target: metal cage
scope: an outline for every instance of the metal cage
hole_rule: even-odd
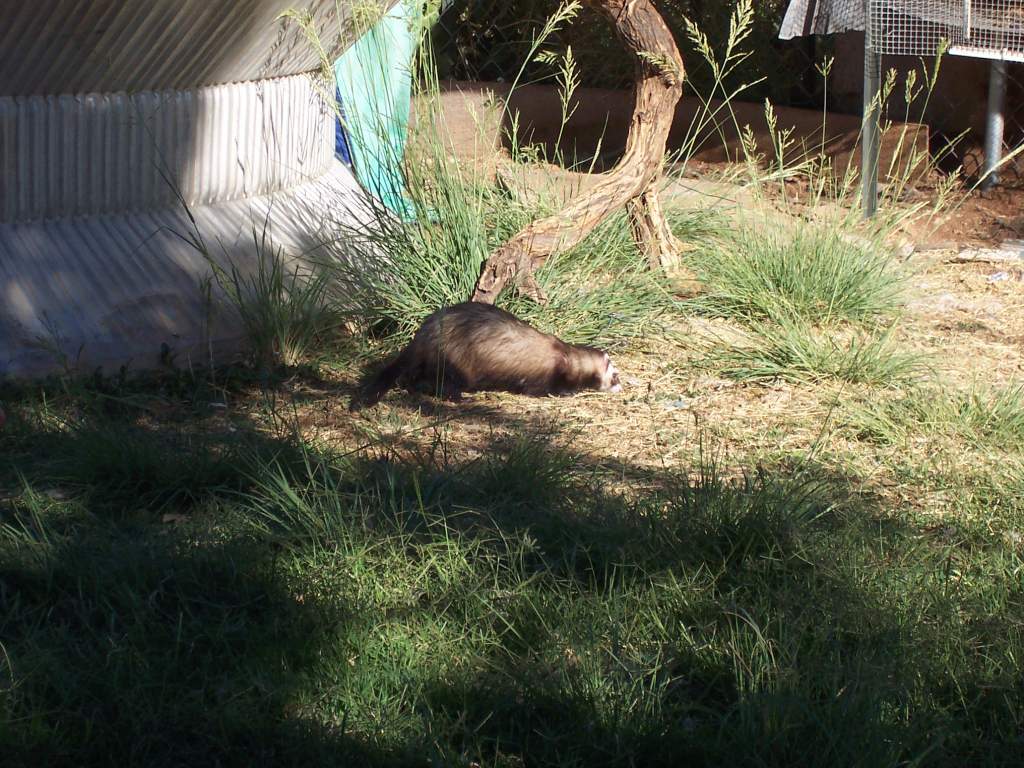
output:
[[[948,43],[948,54],[1009,61],[1024,61],[1024,3],[1019,0],[869,0],[869,32],[873,49],[880,54],[934,55],[943,41]]]
[[[879,126],[872,113],[881,80],[881,58],[883,54],[934,56],[944,47],[948,54],[991,60],[985,147],[985,166],[981,183],[986,188],[998,182],[997,170],[1002,160],[1007,61],[1024,62],[1024,0],[865,0],[866,13],[864,107],[865,121],[863,165],[865,215],[872,216],[877,207],[877,157],[879,142]]]

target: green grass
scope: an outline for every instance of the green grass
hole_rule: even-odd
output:
[[[704,313],[748,322],[770,320],[781,317],[821,325],[844,321],[864,323],[892,316],[901,305],[901,293],[905,279],[880,243],[857,239],[836,228],[792,220],[785,226],[762,222],[760,226],[741,224],[734,231],[712,239],[692,253],[689,260],[706,286],[706,293],[695,300],[694,305]]]
[[[298,262],[290,262],[282,250],[269,243],[265,231],[262,237],[254,235],[256,266],[252,274],[246,274],[233,265],[227,270],[215,269],[214,276],[228,303],[239,318],[255,365],[261,370],[269,371],[277,366],[294,367],[314,357],[327,347],[329,340],[337,335],[342,324],[342,316],[328,295],[331,287],[328,274],[322,270],[312,269]]]
[[[379,212],[380,231],[371,236],[365,247],[384,253],[383,266],[368,270],[355,261],[336,260],[327,264],[352,321],[389,339],[391,344],[408,339],[426,316],[438,308],[469,300],[486,257],[528,222],[552,211],[543,198],[527,206],[496,188],[465,177],[445,159],[431,163],[430,181],[408,178],[409,199],[417,204],[418,218],[406,222]],[[660,277],[650,272],[634,245],[625,215],[611,217],[574,250],[552,256],[535,275],[550,301],[542,306],[507,291],[497,302],[546,331],[556,333],[569,342],[615,346],[645,333],[672,304]],[[700,213],[683,218],[681,226],[699,226]]]
[[[922,434],[952,439],[976,449],[993,449],[1015,452],[1024,442],[1024,387],[1017,385],[997,389],[976,386],[966,391],[949,391],[934,386],[910,389],[899,396],[852,408],[850,422],[859,436],[882,443],[897,444],[906,442],[911,435]]]
[[[921,377],[925,370],[925,360],[919,355],[902,350],[888,331],[877,336],[867,332],[837,332],[788,321],[766,322],[744,333],[738,342],[723,342],[720,349],[714,349],[706,356],[706,362],[720,370],[723,375],[743,382],[767,382],[779,380],[802,384],[814,384],[829,380],[886,387],[909,383]]]
[[[920,494],[944,491],[951,509],[968,509],[972,518],[940,526],[851,471],[849,455],[816,465],[805,455],[698,455],[689,467],[659,469],[587,455],[576,435],[493,411],[493,434],[470,457],[438,427],[434,444],[417,452],[402,439],[331,448],[302,441],[266,390],[259,395],[188,383],[181,372],[137,392],[77,387],[4,395],[10,419],[0,437],[0,747],[7,765],[378,765],[587,766],[682,765],[1000,766],[1019,762],[1024,711],[1021,474],[908,464],[892,468],[899,481]],[[719,218],[674,213],[683,240],[709,243],[693,256],[711,291],[683,308],[741,323],[749,338],[711,356],[724,373],[745,381],[784,379],[810,385],[830,378],[882,387],[914,379],[921,362],[898,348],[884,329],[899,306],[900,276],[876,246],[852,246],[838,234],[807,224],[787,233],[743,228],[727,238]],[[313,358],[344,315],[393,344],[407,337],[429,311],[467,298],[486,255],[548,204],[525,202],[457,171],[431,142],[407,183],[415,221],[375,212],[381,227],[360,256],[386,252],[374,270],[343,262],[309,276],[288,271],[275,255],[253,278],[229,274],[223,284],[245,320],[258,367]],[[624,217],[608,221],[578,248],[550,259],[537,276],[552,301],[544,308],[504,295],[503,305],[567,340],[614,345],[648,334],[675,305],[636,254]],[[1019,396],[983,401],[946,421],[1015,455]],[[909,435],[919,429],[899,413],[890,419]],[[339,396],[329,382],[317,381],[325,399]],[[231,407],[210,414],[211,400]]]
[[[486,258],[531,222],[554,213],[564,204],[566,180],[524,190],[508,182],[508,174],[487,172],[492,157],[483,157],[482,167],[452,158],[441,96],[429,42],[424,40],[419,52],[415,125],[404,157],[398,159],[410,216],[395,216],[376,200],[369,200],[366,214],[374,227],[336,233],[344,252],[336,258],[318,260],[331,276],[338,302],[353,324],[392,347],[409,339],[427,315],[442,307],[469,300]],[[651,272],[635,244],[627,218],[624,213],[611,216],[574,249],[550,256],[534,275],[550,301],[541,306],[507,290],[496,302],[546,331],[555,333],[568,342],[614,347],[646,334],[673,305],[661,275]],[[705,212],[674,212],[675,223],[685,236],[716,230],[721,219]],[[540,52],[543,39],[578,13],[578,4],[564,3],[534,41],[535,52]],[[562,70],[562,96],[565,107],[572,101],[573,75]],[[495,136],[480,134],[481,146],[492,145]],[[510,155],[521,160],[524,153],[513,145]],[[571,53],[558,60],[571,70]],[[511,122],[518,118],[502,114]]]
[[[624,215],[618,215],[598,228],[591,236],[572,251],[552,257],[537,273],[537,279],[549,300],[543,306],[517,295],[506,295],[499,304],[545,331],[553,333],[569,343],[597,344],[604,347],[614,348],[648,335],[657,328],[661,318],[671,307],[671,299],[660,276],[650,271],[645,261],[639,258]]]
[[[869,239],[854,234],[850,226],[841,222],[831,226],[789,218],[786,227],[776,221],[738,223],[732,231],[722,225],[702,238],[703,244],[687,255],[688,265],[696,271],[704,286],[703,294],[679,304],[679,309],[738,325],[738,333],[711,336],[703,363],[718,369],[722,375],[744,382],[786,381],[810,385],[829,380],[888,387],[916,380],[924,370],[927,362],[919,355],[902,350],[894,338],[895,316],[902,305],[906,274],[889,255],[881,238]]]
[[[377,449],[335,455],[241,418],[198,441],[179,422],[139,418],[132,409],[103,416],[79,395],[57,404],[27,398],[7,400],[11,428],[0,434],[0,451],[13,458],[0,505],[0,730],[6,765],[212,764],[231,765],[670,765],[1010,765],[1019,756],[1024,607],[1020,594],[1021,549],[1009,535],[985,541],[938,530],[864,490],[863,482],[797,456],[740,473],[722,468],[745,462],[706,449],[688,470],[604,469],[554,425],[522,422],[474,459],[453,458],[443,441],[402,462]],[[1005,531],[1024,525],[1024,508],[995,485],[970,503],[1000,498]],[[55,416],[70,410],[92,412],[88,426]],[[168,509],[184,515],[177,524],[160,522]],[[623,494],[621,471],[639,482]]]

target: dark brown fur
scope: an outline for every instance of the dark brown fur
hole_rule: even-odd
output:
[[[593,347],[567,344],[553,335],[542,333],[510,313],[486,304],[467,302],[437,311],[426,319],[409,344],[396,358],[366,382],[352,402],[352,410],[376,404],[391,387],[400,383],[410,390],[425,387],[430,391],[457,401],[464,391],[498,390],[537,396],[568,393],[586,389],[608,388],[609,381],[618,387],[618,377],[606,354]]]

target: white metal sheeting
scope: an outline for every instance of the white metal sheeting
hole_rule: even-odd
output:
[[[200,86],[271,78],[313,70],[319,65],[318,53],[298,26],[278,16],[292,6],[310,9],[325,44],[340,45],[352,3],[347,0],[307,0],[301,3],[280,0],[25,0],[0,0],[0,95],[36,95],[189,89]]]
[[[126,363],[131,370],[158,366],[163,342],[177,353],[177,364],[206,364],[205,341],[216,342],[221,348],[239,335],[232,317],[222,313],[211,326],[201,283],[212,273],[204,255],[185,240],[195,232],[182,207],[145,212],[0,225],[0,375],[18,378],[42,375],[70,364],[86,374],[101,365],[109,375]],[[261,237],[265,223],[272,242],[294,256],[313,255],[359,259],[365,257],[349,239],[359,228],[365,209],[365,193],[346,167],[334,160],[326,173],[285,193],[225,202],[190,209],[209,254],[225,267],[229,262],[248,272],[255,264],[254,230]]]
[[[196,352],[237,340],[240,328],[229,312],[212,325],[200,283],[212,276],[208,256],[251,273],[258,260],[252,233],[267,230],[274,246],[299,259],[331,242],[330,256],[362,258],[352,247],[373,222],[365,213],[365,193],[350,172],[334,158],[334,114],[310,73],[319,63],[317,50],[296,26],[279,19],[291,0],[0,0],[0,378],[37,376],[70,364],[87,373],[102,365],[109,374],[124,364],[143,369],[157,365],[163,343],[178,353],[178,361],[210,362]],[[341,41],[349,0],[307,0],[325,41]],[[192,216],[207,247],[207,255],[187,242],[194,232]]]
[[[300,75],[274,80],[181,91],[8,98],[0,98],[0,222],[144,210],[176,204],[180,197],[191,205],[256,195],[293,186],[324,172],[333,160],[334,129],[331,110],[322,102],[309,77]]]

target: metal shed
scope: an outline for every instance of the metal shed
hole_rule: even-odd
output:
[[[185,206],[213,252],[242,266],[254,259],[253,228],[267,226],[275,242],[293,254],[307,253],[341,229],[366,224],[363,192],[349,170],[335,158],[335,115],[307,74],[319,65],[317,54],[299,28],[279,17],[291,0],[0,0],[0,271],[0,377],[34,376],[54,370],[64,357],[85,369],[156,365],[163,343],[177,352],[179,361],[217,345],[230,346],[238,331],[229,323],[211,324],[199,284],[211,271],[203,255],[180,236],[194,230]],[[326,40],[340,40],[348,2],[314,0],[308,4]]]

